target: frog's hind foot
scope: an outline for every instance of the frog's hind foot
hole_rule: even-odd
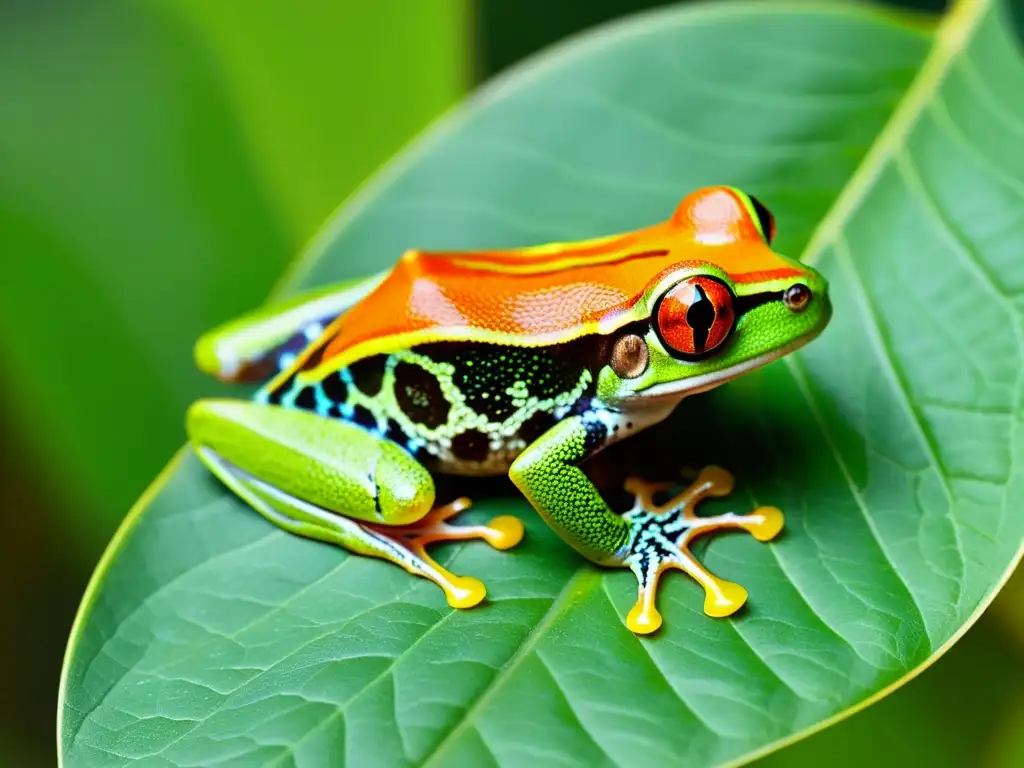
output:
[[[496,549],[505,550],[513,547],[521,541],[524,531],[522,522],[514,516],[498,516],[486,524],[457,526],[447,522],[450,518],[467,509],[472,504],[468,498],[462,497],[448,504],[437,507],[416,523],[398,526],[391,526],[363,523],[362,527],[390,552],[385,557],[400,565],[411,573],[431,580],[444,591],[449,605],[455,608],[470,608],[480,603],[486,597],[486,587],[476,578],[452,574],[427,553],[426,546],[438,542],[481,538]]]
[[[761,507],[746,515],[731,513],[710,517],[697,516],[694,509],[704,498],[729,495],[733,487],[733,477],[720,467],[710,466],[701,471],[696,480],[684,492],[660,505],[655,503],[655,496],[672,488],[672,483],[652,483],[636,478],[627,479],[625,486],[635,497],[634,507],[623,516],[631,523],[628,553],[621,563],[632,570],[639,582],[638,599],[625,620],[628,628],[638,634],[648,634],[660,628],[662,618],[655,605],[658,582],[663,572],[670,567],[682,570],[696,580],[705,590],[704,613],[714,617],[729,616],[741,608],[748,597],[743,587],[714,576],[690,552],[689,545],[696,538],[719,530],[744,529],[760,541],[768,541],[778,534],[784,523],[782,512],[774,507]]]

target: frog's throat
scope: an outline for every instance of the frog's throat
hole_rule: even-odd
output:
[[[651,401],[670,398],[679,399],[711,390],[746,373],[775,361],[806,345],[820,334],[822,329],[816,329],[787,344],[762,355],[724,369],[699,376],[661,383],[644,390],[638,390],[632,393],[631,399]]]

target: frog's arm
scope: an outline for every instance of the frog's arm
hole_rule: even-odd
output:
[[[325,327],[372,291],[386,274],[380,273],[370,277],[352,280],[305,292],[285,300],[268,304],[229,322],[203,335],[195,346],[195,358],[200,369],[225,381],[248,383],[259,383],[272,377],[282,366],[282,355],[297,353],[322,332]]]
[[[691,540],[718,530],[744,529],[761,541],[771,540],[783,527],[782,513],[774,507],[761,507],[746,515],[728,514],[705,517],[696,516],[694,508],[704,497],[728,495],[733,486],[731,475],[717,467],[707,467],[687,490],[659,506],[653,501],[655,492],[668,490],[672,483],[651,483],[631,477],[625,488],[635,494],[635,506],[622,517],[610,510],[578,465],[606,445],[607,430],[600,418],[592,414],[567,418],[554,426],[522,454],[510,468],[510,477],[541,515],[573,547],[597,564],[630,567],[639,581],[638,600],[626,618],[627,627],[643,635],[655,631],[663,622],[654,604],[660,576],[669,567],[685,571],[705,589],[705,612],[712,616],[729,616],[741,607],[748,597],[744,588],[711,574],[688,550]]]
[[[584,556],[599,564],[619,565],[627,552],[630,534],[630,524],[609,508],[579,465],[603,447],[607,436],[607,428],[599,419],[585,416],[572,416],[559,422],[526,449],[510,467],[509,477],[551,527]]]

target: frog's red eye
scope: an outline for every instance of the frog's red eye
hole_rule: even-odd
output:
[[[673,353],[685,358],[696,358],[713,351],[727,339],[735,322],[732,293],[725,284],[714,278],[706,276],[694,276],[682,281],[669,290],[660,300],[656,309],[656,329],[662,341]]]

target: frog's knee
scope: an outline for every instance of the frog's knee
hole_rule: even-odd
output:
[[[209,441],[216,438],[225,423],[242,421],[241,411],[236,407],[240,405],[244,407],[245,403],[238,401],[215,399],[202,399],[191,404],[186,413],[186,431],[189,439],[198,444],[205,444]]]
[[[432,508],[434,499],[434,487],[432,478],[427,470],[399,447],[391,443],[383,443],[381,453],[373,473],[381,519],[389,525],[402,525],[418,521]]]

